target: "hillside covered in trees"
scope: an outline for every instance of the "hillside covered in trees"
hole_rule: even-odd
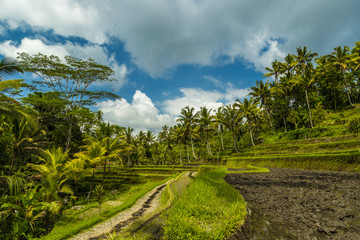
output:
[[[360,130],[360,116],[358,108],[360,100],[360,41],[351,49],[346,46],[337,46],[327,55],[320,56],[305,47],[298,47],[295,54],[288,54],[282,61],[276,60],[267,68],[267,72],[250,90],[247,98],[237,99],[234,103],[215,109],[201,108],[198,112],[190,106],[183,108],[175,126],[164,126],[160,132],[155,134],[149,131],[135,134],[131,126],[118,126],[104,121],[101,112],[93,112],[91,107],[100,99],[115,99],[120,97],[110,92],[91,90],[96,82],[111,81],[114,73],[109,67],[96,63],[93,59],[83,60],[68,56],[63,61],[55,56],[19,54],[18,60],[3,58],[0,63],[0,116],[1,120],[0,131],[0,218],[3,223],[0,227],[1,239],[22,239],[46,235],[71,207],[78,201],[91,201],[108,191],[105,187],[105,177],[116,167],[126,167],[144,165],[182,165],[186,163],[205,163],[220,164],[232,154],[236,157],[261,145],[300,139],[308,139],[353,134],[357,137]],[[10,79],[14,73],[33,73],[34,79],[30,84],[20,79]],[[101,176],[95,184],[96,174],[100,170]]]

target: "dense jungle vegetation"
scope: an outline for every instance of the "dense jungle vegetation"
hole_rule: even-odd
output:
[[[158,134],[141,131],[137,134],[129,126],[119,126],[104,122],[101,112],[93,112],[90,107],[102,99],[115,99],[120,97],[110,92],[93,90],[94,82],[112,81],[113,70],[90,59],[82,60],[67,56],[63,62],[55,56],[20,54],[16,60],[4,57],[0,63],[0,173],[0,218],[2,223],[0,227],[1,239],[24,239],[46,235],[63,216],[66,211],[79,201],[95,201],[105,191],[103,187],[106,174],[115,166],[162,165],[182,165],[189,162],[220,163],[225,157],[265,143],[272,143],[291,140],[350,134],[358,135],[360,128],[360,116],[358,109],[360,98],[360,41],[351,49],[347,46],[336,46],[330,54],[320,56],[304,47],[298,47],[295,54],[289,54],[281,61],[276,60],[266,69],[267,73],[250,89],[248,97],[216,109],[201,108],[197,113],[194,108],[188,106],[182,109],[176,126],[164,126]],[[36,76],[30,85],[21,79],[10,79],[14,73],[31,73]],[[94,186],[94,173],[102,170],[102,181]],[[86,176],[90,181],[82,181]]]

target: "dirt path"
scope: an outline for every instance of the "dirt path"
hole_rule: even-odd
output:
[[[249,204],[250,211],[252,212],[247,225],[248,239],[347,239],[351,240],[360,239],[360,174],[342,172],[316,171],[288,169],[270,169],[270,173],[251,173],[241,174],[233,173],[229,174],[224,178],[227,182],[239,190]]]
[[[100,239],[108,237],[108,234],[113,232],[113,231],[117,232],[121,230],[133,222],[140,217],[145,215],[153,211],[158,207],[160,199],[159,197],[167,184],[164,184],[155,188],[151,191],[138,200],[133,206],[126,210],[121,212],[110,218],[101,223],[97,224],[89,229],[76,235],[69,239],[74,240],[89,240]]]
[[[125,233],[125,236],[132,236],[136,238],[143,239],[161,239],[163,232],[162,228],[163,224],[163,219],[162,221],[161,213],[166,210],[171,206],[171,202],[170,204],[162,207],[162,209],[158,209],[154,215],[150,218],[145,220],[141,219],[139,224],[136,225],[136,228],[131,229]],[[184,194],[186,186],[192,181],[192,178],[196,176],[197,172],[187,172],[179,177],[176,181],[170,183],[171,190],[174,195],[178,196]]]

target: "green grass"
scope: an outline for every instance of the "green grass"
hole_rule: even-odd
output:
[[[165,222],[163,239],[224,239],[230,235],[234,229],[244,222],[246,214],[246,204],[242,196],[222,179],[226,173],[225,168],[218,168],[215,170],[208,169],[204,171],[200,171],[197,177],[189,185],[184,195],[175,201],[173,206],[164,215],[164,222]]]
[[[90,227],[111,217],[119,212],[124,210],[130,207],[140,198],[155,187],[164,183],[171,178],[166,179],[161,181],[153,182],[149,182],[143,185],[134,186],[128,191],[119,196],[119,200],[123,202],[120,206],[109,207],[102,210],[101,215],[98,214],[98,211],[92,211],[93,208],[97,208],[96,203],[89,204],[83,209],[77,211],[71,210],[67,213],[61,221],[57,223],[52,231],[47,235],[41,238],[43,240],[57,240],[66,239]],[[174,176],[170,177],[173,178]]]

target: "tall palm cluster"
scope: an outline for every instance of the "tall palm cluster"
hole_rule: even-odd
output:
[[[288,54],[282,61],[276,60],[266,69],[268,73],[251,88],[247,97],[215,109],[201,107],[198,111],[188,106],[182,109],[175,126],[164,126],[157,135],[149,131],[141,131],[137,133],[130,127],[126,128],[103,122],[102,112],[94,112],[85,107],[99,97],[100,92],[91,92],[87,89],[99,73],[107,76],[112,73],[108,68],[89,62],[68,58],[69,64],[59,67],[60,62],[42,54],[33,58],[25,54],[21,55],[26,64],[19,65],[14,59],[3,58],[0,63],[0,216],[1,223],[0,229],[1,239],[23,239],[40,236],[49,232],[57,221],[62,218],[63,212],[80,199],[91,201],[104,185],[107,173],[117,166],[131,166],[143,164],[155,164],[170,165],[209,161],[214,163],[220,161],[222,156],[237,152],[260,143],[265,135],[305,128],[315,128],[327,110],[351,108],[360,101],[360,42],[356,42],[354,48],[336,46],[331,54],[320,56],[304,47],[298,47],[295,54]],[[48,90],[35,88],[45,83],[40,81],[30,86],[20,79],[5,80],[14,73],[23,73],[22,69],[38,74],[47,81]],[[85,80],[86,89],[60,92],[65,87]],[[95,186],[95,172],[101,172],[101,185]],[[19,93],[25,88],[28,94],[22,98]],[[98,71],[90,70],[94,64]],[[47,64],[42,63],[50,63],[52,67],[46,69]],[[86,176],[90,181],[83,181]],[[103,93],[111,97],[110,93]]]

